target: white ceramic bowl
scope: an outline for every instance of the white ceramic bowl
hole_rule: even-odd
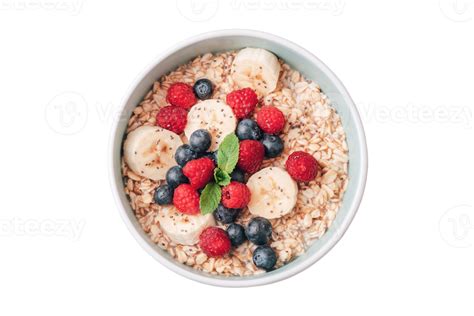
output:
[[[287,40],[271,34],[248,30],[224,30],[202,34],[181,42],[161,55],[149,69],[145,71],[133,86],[123,103],[120,117],[114,125],[112,133],[110,159],[111,172],[110,173],[112,189],[118,205],[119,211],[129,230],[142,247],[159,262],[175,272],[193,280],[212,285],[232,287],[238,287],[262,285],[282,280],[302,271],[312,265],[328,252],[340,239],[350,224],[359,206],[364,191],[367,173],[367,149],[363,127],[356,107],[342,83],[325,64],[305,49]],[[197,271],[183,264],[178,263],[149,239],[140,226],[135,217],[124,192],[121,170],[121,148],[128,120],[132,111],[150,89],[154,81],[175,68],[199,55],[207,53],[243,48],[244,47],[260,47],[272,52],[308,78],[317,82],[332,101],[341,118],[346,133],[349,150],[349,183],[343,199],[343,203],[333,223],[326,233],[309,248],[305,253],[286,265],[271,272],[249,277],[220,277]]]

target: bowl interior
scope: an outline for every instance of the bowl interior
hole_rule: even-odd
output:
[[[318,59],[303,49],[285,40],[269,34],[247,31],[235,31],[233,32],[219,32],[201,35],[179,45],[163,55],[160,59],[138,82],[126,101],[121,115],[113,134],[112,152],[113,158],[112,185],[124,211],[124,219],[133,234],[144,248],[159,261],[173,270],[192,279],[209,284],[228,286],[243,286],[265,284],[285,278],[302,270],[315,262],[334,246],[348,227],[357,209],[364,189],[367,165],[365,138],[358,113],[346,90],[332,72]],[[287,62],[290,66],[299,71],[307,78],[313,80],[319,84],[322,90],[331,100],[333,105],[340,115],[346,133],[350,159],[349,170],[349,183],[343,199],[343,204],[338,212],[335,220],[326,233],[309,248],[305,253],[283,267],[271,272],[249,277],[221,277],[199,272],[177,262],[166,252],[153,243],[143,231],[135,217],[124,192],[120,165],[122,144],[129,117],[135,107],[152,87],[154,81],[173,70],[178,66],[189,61],[195,57],[210,52],[216,52],[237,49],[245,47],[257,47],[264,48],[272,52]]]

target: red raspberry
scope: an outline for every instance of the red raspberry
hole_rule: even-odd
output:
[[[215,166],[213,162],[210,158],[205,157],[189,161],[184,167],[183,170],[184,175],[188,178],[192,187],[196,190],[202,188],[210,181],[213,176]]]
[[[197,100],[192,88],[190,85],[180,82],[171,85],[168,89],[166,99],[171,105],[177,106],[186,109],[190,109],[193,105],[197,103]]]
[[[220,257],[225,255],[230,252],[231,248],[231,243],[227,232],[220,228],[216,227],[208,227],[199,235],[199,245],[201,249],[204,253],[210,257]]]
[[[248,187],[244,184],[233,180],[230,184],[222,188],[221,195],[221,201],[224,206],[228,208],[236,209],[240,209],[246,207],[250,200],[251,193]]]
[[[181,134],[184,130],[187,123],[187,112],[182,108],[175,106],[168,106],[161,108],[157,115],[156,120],[157,125],[161,127],[171,131],[177,134]]]
[[[252,174],[259,170],[263,161],[265,152],[264,147],[259,141],[253,140],[242,140],[239,145],[239,154],[238,167],[244,171],[248,173]]]
[[[226,97],[226,102],[232,109],[235,115],[238,119],[242,119],[250,115],[254,110],[258,102],[258,98],[256,93],[250,88],[245,88],[240,90],[236,90],[230,93]]]
[[[200,198],[198,192],[189,184],[181,184],[174,190],[173,199],[173,203],[178,210],[182,213],[191,215],[195,215],[200,213]]]
[[[296,151],[291,154],[288,158],[285,165],[288,172],[292,178],[298,181],[308,182],[314,179],[320,169],[320,167],[316,159],[311,155],[305,152],[301,151]]]
[[[273,106],[263,106],[257,114],[256,119],[258,125],[265,133],[272,134],[276,134],[282,131],[285,125],[285,117],[283,113],[277,108]]]

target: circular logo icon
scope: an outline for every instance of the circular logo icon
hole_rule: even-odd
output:
[[[73,92],[64,92],[54,97],[47,105],[45,111],[45,118],[48,125],[55,132],[64,135],[71,135],[80,132],[85,126],[87,122],[88,110],[86,101],[80,94]]]
[[[474,0],[439,0],[439,5],[442,13],[449,19],[455,22],[464,22],[468,21],[472,19],[474,14]]]
[[[471,247],[474,242],[474,207],[467,205],[460,205],[447,210],[442,216],[439,222],[439,229],[442,239],[450,246],[458,248],[464,248]]]
[[[217,12],[219,5],[219,0],[177,0],[176,2],[177,8],[181,15],[187,19],[194,22],[202,22],[207,21],[214,17]]]

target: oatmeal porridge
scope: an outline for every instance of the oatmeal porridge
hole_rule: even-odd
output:
[[[126,193],[138,221],[151,240],[181,263],[202,271],[220,275],[249,276],[279,268],[303,253],[314,242],[324,234],[335,218],[348,183],[348,151],[345,134],[339,116],[317,83],[307,79],[272,53],[259,48],[245,48],[240,50],[200,56],[158,79],[142,101],[134,110],[129,120],[125,138],[122,168]]]

